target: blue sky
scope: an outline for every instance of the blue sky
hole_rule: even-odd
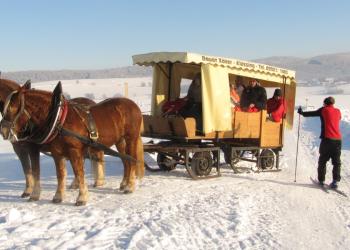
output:
[[[62,0],[58,1],[40,0],[1,0],[0,5],[0,71],[78,69],[98,69],[132,65],[131,55],[156,51],[189,51],[204,54],[244,59],[248,60],[273,56],[284,56],[307,57],[324,54],[350,51],[350,1],[312,0],[297,1],[287,0],[253,0],[247,1],[211,0],[137,0],[121,1],[113,0]]]

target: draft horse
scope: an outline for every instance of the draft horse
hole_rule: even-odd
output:
[[[40,132],[47,128],[47,121],[56,116],[56,114],[51,113],[50,108],[56,102],[53,100],[60,100],[59,122],[54,127],[55,132],[54,137],[48,145],[56,166],[56,171],[58,182],[57,190],[53,199],[54,203],[62,202],[65,192],[66,169],[63,163],[65,158],[70,160],[79,188],[79,194],[76,201],[76,205],[85,205],[88,199],[88,190],[85,182],[83,165],[84,161],[84,155],[90,146],[73,136],[68,136],[61,131],[69,131],[81,137],[88,138],[89,132],[84,121],[86,118],[86,113],[72,107],[70,103],[65,100],[62,94],[62,88],[59,82],[53,93],[37,90],[30,90],[22,88],[11,96],[7,106],[4,109],[4,116],[1,122],[1,132],[5,138],[14,137],[20,137],[27,133],[29,137],[40,134]],[[129,193],[135,191],[135,186],[136,176],[140,179],[144,176],[143,144],[141,140],[142,120],[142,115],[140,109],[132,100],[125,98],[111,98],[90,107],[90,112],[95,123],[98,134],[97,142],[108,147],[115,145],[120,153],[130,155],[134,160],[122,159],[124,167],[124,174],[123,179],[120,185],[120,189],[125,193]]]
[[[40,151],[46,153],[50,153],[49,149],[46,145],[40,144],[26,140],[22,141],[12,141],[12,146],[20,161],[22,166],[26,182],[25,188],[21,196],[23,198],[30,197],[30,200],[38,200],[40,197],[41,188],[40,187]],[[102,186],[104,183],[104,156],[103,151],[97,150],[90,150],[88,157],[92,160],[92,168],[94,176],[94,187]],[[3,116],[3,109],[8,96],[12,93],[20,90],[21,86],[14,81],[6,79],[0,79],[0,111]],[[87,98],[80,97],[82,98],[75,98],[68,101],[78,107],[86,107],[95,104],[95,102]],[[31,88],[31,84],[28,80],[21,88],[27,90]],[[71,185],[71,188],[77,188],[77,181],[74,179]]]

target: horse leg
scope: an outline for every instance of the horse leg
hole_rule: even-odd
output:
[[[124,193],[131,193],[135,191],[136,168],[137,164],[136,166],[137,163],[133,161],[128,161],[127,169],[127,185],[124,190]],[[127,142],[126,149],[126,154],[130,155],[132,157],[137,160],[137,143],[138,141],[136,137],[136,140],[131,140]]]
[[[57,179],[58,183],[57,185],[57,189],[52,201],[54,202],[52,203],[61,203],[64,198],[65,193],[65,189],[66,177],[67,173],[65,163],[65,158],[61,156],[59,156],[53,155],[54,160],[55,162]]]
[[[24,145],[16,143],[13,143],[12,145],[15,152],[19,158],[20,161],[22,166],[25,177],[26,182],[26,186],[21,196],[22,198],[29,197],[33,190],[33,180],[31,164],[28,149]]]
[[[92,165],[94,177],[94,187],[99,187],[104,185],[105,181],[105,173],[104,156],[104,152],[102,151],[93,151],[93,154]]]
[[[128,171],[129,167],[128,166],[129,162],[127,160],[123,159],[122,160],[124,169],[123,174],[123,178],[121,183],[120,184],[120,190],[123,191],[124,191],[127,185],[128,175]],[[124,139],[123,140],[119,142],[119,143],[114,146],[116,146],[119,153],[124,154],[125,154],[126,150],[126,143]]]
[[[141,137],[142,136],[139,136],[137,141],[137,145],[136,158],[138,162],[137,163],[136,174],[137,178],[141,181],[145,174],[144,154],[144,152],[143,143]]]
[[[69,187],[69,189],[78,189],[79,187],[77,179],[76,179],[74,175],[74,178],[72,182]]]
[[[85,182],[84,171],[84,165],[83,167],[84,161],[83,152],[81,151],[72,149],[69,153],[69,159],[71,163],[75,177],[77,180],[79,187],[79,194],[77,199],[75,205],[79,206],[84,205],[87,203],[88,197],[88,191],[87,186]]]
[[[33,191],[30,196],[30,201],[35,201],[39,200],[41,191],[40,176],[40,156],[39,147],[35,145],[32,145],[29,151],[30,161],[31,161],[32,171],[34,182],[34,186]]]

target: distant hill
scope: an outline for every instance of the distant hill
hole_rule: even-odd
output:
[[[339,80],[346,81],[350,82],[350,52],[342,53],[323,55],[307,58],[283,57],[274,57],[266,58],[255,60],[256,62],[274,65],[280,67],[291,69],[296,71],[297,77],[295,77],[299,80],[304,80],[308,81],[314,78],[320,79],[329,78],[333,78]]]
[[[256,62],[267,64],[289,69],[295,70],[297,75],[297,80],[302,80],[309,81],[313,79],[317,79],[322,80],[326,78],[333,78],[339,81],[345,81],[350,82],[350,52],[342,53],[323,55],[308,58],[286,57],[272,57],[253,60]],[[48,71],[31,71],[9,72],[3,72],[1,77],[15,80],[19,82],[24,82],[28,79],[30,79],[34,82],[69,79],[92,79],[115,78],[142,77],[152,75],[152,67],[131,66],[100,70],[70,70]]]
[[[37,82],[46,81],[56,80],[87,79],[93,79],[116,78],[124,78],[137,77],[150,76],[152,73],[152,67],[132,66],[124,67],[110,69],[96,70],[69,70],[47,71],[29,71],[7,72],[3,72],[1,76],[3,78],[11,79],[23,83],[30,78],[33,83]]]

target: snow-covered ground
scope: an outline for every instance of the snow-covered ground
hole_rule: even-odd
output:
[[[50,203],[56,189],[56,177],[52,158],[41,155],[41,164],[42,196],[39,202],[28,202],[20,197],[24,187],[24,179],[21,166],[9,143],[0,139],[0,249],[209,249],[350,249],[350,200],[332,191],[326,193],[311,182],[310,177],[316,177],[320,124],[318,118],[301,119],[300,137],[297,176],[297,182],[294,181],[298,119],[296,115],[294,130],[285,132],[285,142],[280,165],[283,171],[271,173],[249,173],[235,174],[227,167],[222,167],[222,177],[208,180],[196,181],[191,180],[183,167],[170,172],[146,173],[145,177],[135,193],[128,195],[121,194],[117,189],[122,178],[122,166],[120,160],[106,156],[106,168],[107,182],[105,186],[100,188],[92,188],[89,161],[85,163],[90,186],[90,198],[87,206],[81,207],[73,206],[78,191],[68,190],[66,199],[59,205]],[[135,100],[145,112],[149,111],[151,90],[149,86],[150,78],[63,81],[63,91],[73,97],[93,93],[97,100],[118,94],[124,95],[124,82],[129,82],[129,97]],[[342,155],[343,168],[340,189],[350,197],[350,171],[348,167],[350,160],[350,116],[349,109],[350,85],[345,85],[343,95],[335,95],[337,105],[343,113],[342,128],[344,139]],[[296,105],[318,108],[325,96],[322,88],[313,87],[297,89]],[[54,85],[48,83],[37,83],[33,87],[52,90]],[[154,156],[146,155],[147,164],[155,165]],[[328,167],[327,182],[331,182],[331,167]],[[69,166],[69,182],[74,178]],[[242,162],[239,166],[250,167],[250,163]]]

